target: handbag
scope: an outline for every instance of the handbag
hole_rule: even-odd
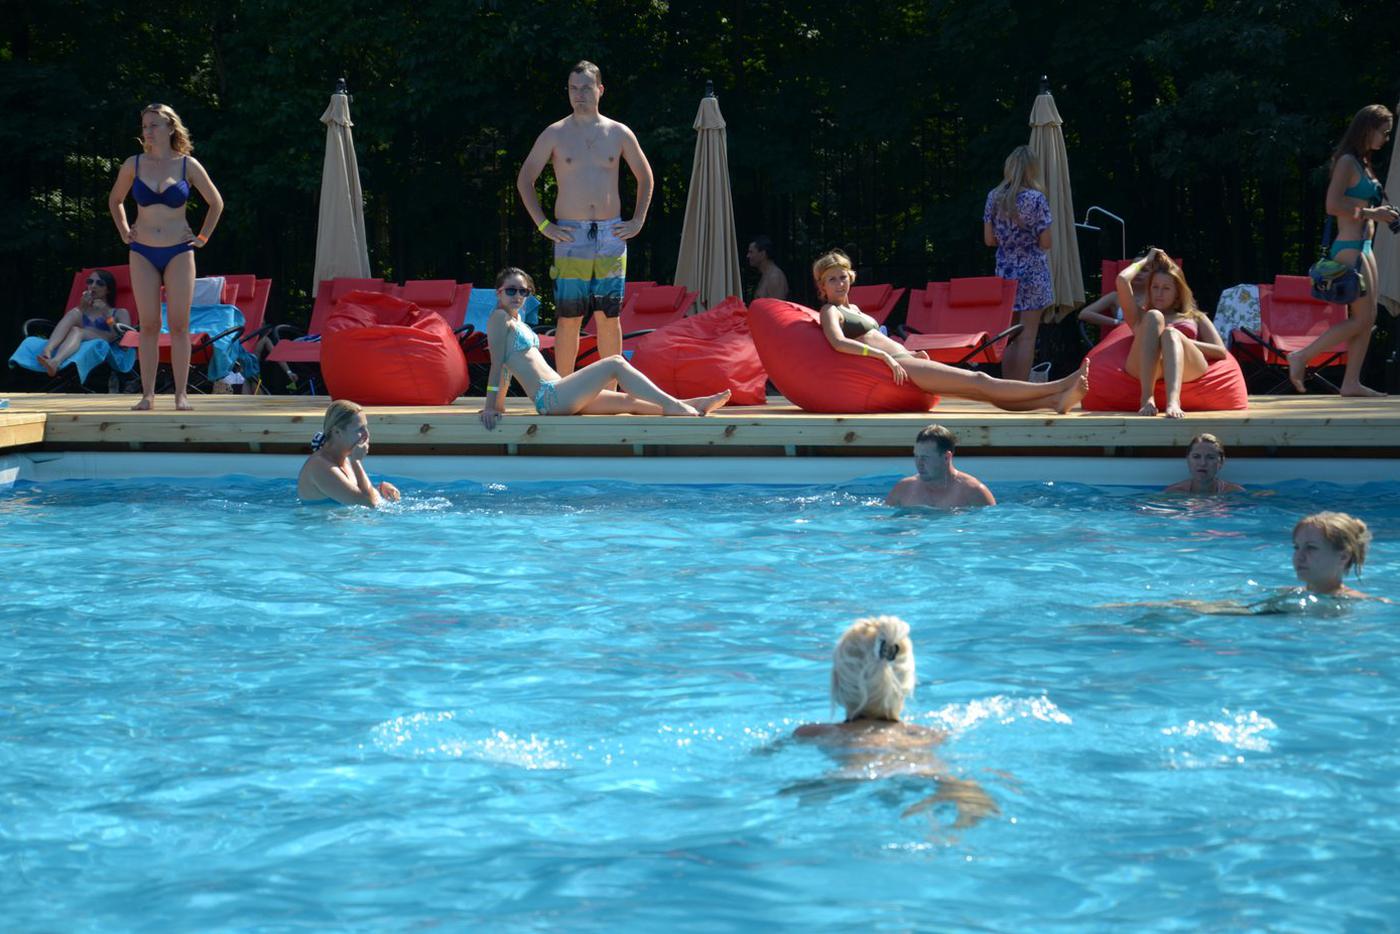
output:
[[[1327,303],[1349,305],[1368,292],[1366,281],[1359,269],[1360,260],[1355,266],[1349,266],[1328,257],[1328,249],[1333,239],[1333,218],[1328,216],[1325,224],[1321,258],[1309,268],[1308,275],[1311,280],[1311,293],[1314,298]]]

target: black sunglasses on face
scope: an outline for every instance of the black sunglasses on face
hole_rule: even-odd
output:
[[[94,284],[99,285],[106,285],[102,279],[96,277],[92,277],[85,280],[85,284],[92,285]]]
[[[501,290],[503,294],[509,297],[524,296],[528,297],[531,293],[531,289],[527,288],[507,287],[503,287]]]

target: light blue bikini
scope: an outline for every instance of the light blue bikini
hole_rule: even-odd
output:
[[[539,347],[539,338],[523,320],[507,316],[511,339],[502,362],[507,365],[511,357]],[[558,405],[557,380],[551,381],[542,380],[534,396],[533,402],[538,414],[547,415]]]
[[[1364,164],[1357,160],[1360,177],[1357,182],[1344,191],[1344,196],[1373,204],[1378,202],[1381,191],[1380,182],[1369,175]],[[1349,250],[1359,250],[1364,254],[1369,255],[1373,253],[1372,240],[1368,238],[1359,240],[1336,240],[1331,243],[1328,256],[1335,259],[1339,253]]]

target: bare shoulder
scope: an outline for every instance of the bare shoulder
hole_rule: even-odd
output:
[[[1164,493],[1185,493],[1190,491],[1191,480],[1187,479],[1170,485],[1163,490]]]
[[[838,732],[839,724],[803,724],[794,730],[793,737],[800,739],[808,739],[832,736]]]
[[[1227,481],[1221,481],[1221,491],[1225,493],[1238,493],[1245,492],[1245,488],[1239,484]]]
[[[974,505],[996,505],[996,500],[989,488],[979,479],[965,472],[959,472],[959,481],[965,492],[967,500]]]

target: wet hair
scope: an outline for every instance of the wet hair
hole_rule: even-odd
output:
[[[523,279],[532,292],[536,289],[535,284],[531,276],[523,270],[517,267],[506,267],[498,272],[495,282],[495,289],[500,289],[508,279],[514,276],[518,276]]]
[[[334,431],[345,426],[364,410],[360,405],[350,400],[341,399],[334,401],[328,406],[324,415],[322,429],[312,439],[312,450],[318,450]]]
[[[847,721],[862,717],[877,719],[898,720],[905,700],[913,694],[915,687],[915,657],[908,624],[894,615],[857,619],[840,637],[834,650],[831,691],[833,702],[844,707]]]
[[[1186,280],[1182,268],[1168,256],[1164,254],[1160,258],[1149,265],[1147,284],[1149,291],[1153,277],[1159,274],[1166,274],[1175,281],[1177,290],[1177,306],[1172,309],[1158,309],[1162,311],[1175,311],[1187,317],[1204,321],[1206,317],[1197,305],[1193,293]]]
[[[822,278],[827,271],[834,268],[842,268],[849,271],[852,285],[854,284],[856,275],[849,256],[843,250],[835,249],[823,254],[816,259],[812,266],[812,273],[819,299],[823,297]]]
[[[955,451],[958,441],[956,434],[942,425],[936,424],[931,424],[920,431],[916,436],[915,444],[930,442],[937,444],[940,454]]]
[[[601,74],[598,66],[590,61],[585,60],[581,60],[572,67],[570,74],[585,74],[591,76],[597,86],[602,86]]]
[[[1204,443],[1212,444],[1218,449],[1219,453],[1223,459],[1226,455],[1225,446],[1214,434],[1208,433],[1200,433],[1191,438],[1188,444],[1188,456],[1197,444]]]
[[[148,113],[154,113],[169,121],[171,132],[171,147],[174,152],[183,155],[189,155],[193,153],[194,148],[190,134],[178,115],[169,105],[152,103],[141,110],[142,117]],[[138,141],[145,147],[144,138]]]
[[[1333,152],[1330,163],[1333,168],[1342,156],[1351,155],[1366,165],[1370,165],[1369,135],[1373,132],[1382,129],[1387,122],[1393,122],[1393,115],[1388,108],[1380,104],[1372,104],[1359,110]]]
[[[117,292],[118,288],[115,276],[109,271],[105,269],[93,269],[90,275],[95,276],[101,280],[106,290],[104,301],[115,309],[115,303],[117,299]]]
[[[1039,178],[1040,170],[1038,159],[1029,146],[1024,145],[1014,148],[1004,162],[1002,182],[995,191],[994,200],[995,215],[1007,219],[1018,220],[1017,199],[1019,192],[1025,189],[1044,191]]]
[[[1366,558],[1368,546],[1372,540],[1372,534],[1364,521],[1345,513],[1326,511],[1307,516],[1297,522],[1293,530],[1293,538],[1304,527],[1316,528],[1327,542],[1335,548],[1346,553],[1349,559],[1348,568],[1359,574]]]
[[[766,234],[760,234],[752,238],[751,243],[756,249],[765,254],[768,258],[772,259],[773,255],[774,247],[772,239]]]

